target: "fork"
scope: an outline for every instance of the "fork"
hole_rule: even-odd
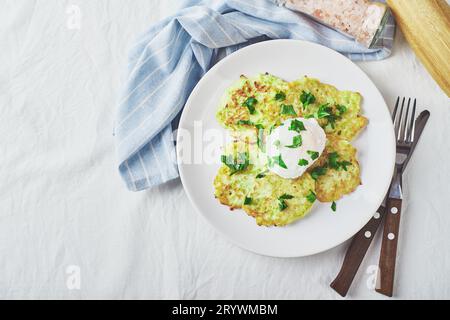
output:
[[[402,175],[412,149],[415,139],[415,127],[416,99],[411,107],[411,98],[409,98],[406,105],[406,100],[404,97],[400,107],[400,96],[397,100],[393,115],[393,119],[396,138],[396,161],[394,175],[390,188],[386,203],[386,214],[382,242],[379,264],[379,286],[376,291],[392,298],[393,290],[396,260],[402,204]]]

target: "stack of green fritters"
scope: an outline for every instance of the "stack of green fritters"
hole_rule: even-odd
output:
[[[283,226],[303,217],[309,212],[316,200],[332,203],[331,208],[336,211],[336,201],[343,196],[352,192],[361,184],[359,164],[357,160],[357,151],[350,143],[367,124],[367,119],[360,115],[361,94],[355,92],[339,91],[334,87],[306,77],[289,83],[270,74],[262,74],[254,78],[241,77],[238,83],[229,89],[223,99],[217,113],[217,119],[232,135],[234,142],[226,147],[221,160],[223,164],[214,181],[215,195],[218,200],[232,209],[242,208],[251,216],[255,218],[258,225],[271,226]],[[285,179],[269,171],[265,149],[265,138],[286,119],[299,118],[315,118],[327,134],[327,142],[325,150],[304,175],[296,179]]]

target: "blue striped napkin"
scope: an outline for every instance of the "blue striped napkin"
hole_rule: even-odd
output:
[[[184,3],[190,6],[149,28],[131,49],[129,57],[128,76],[124,94],[120,102],[115,128],[115,133],[120,173],[129,190],[138,191],[161,184],[178,177],[171,123],[182,109],[191,91],[199,80],[212,66],[219,57],[229,54],[252,43],[269,39],[300,39],[322,44],[340,52],[353,60],[379,60],[390,56],[395,30],[394,20],[390,20],[383,36],[383,48],[375,50],[366,49],[353,40],[302,15],[295,13],[268,0],[225,0],[199,1],[191,0]]]

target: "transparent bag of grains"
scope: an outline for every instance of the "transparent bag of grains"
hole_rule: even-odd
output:
[[[391,14],[390,10],[385,3],[366,0],[272,0],[277,4],[298,12],[308,15],[317,21],[353,38],[358,42],[371,49],[380,47],[381,43],[380,39],[383,33],[384,28]]]

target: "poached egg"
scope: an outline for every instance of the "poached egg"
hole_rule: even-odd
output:
[[[266,143],[266,151],[269,161],[269,170],[283,178],[290,179],[294,179],[299,177],[318,159],[325,149],[326,141],[326,136],[325,131],[321,128],[316,119],[295,118],[286,120],[278,127],[273,130],[267,138]]]

